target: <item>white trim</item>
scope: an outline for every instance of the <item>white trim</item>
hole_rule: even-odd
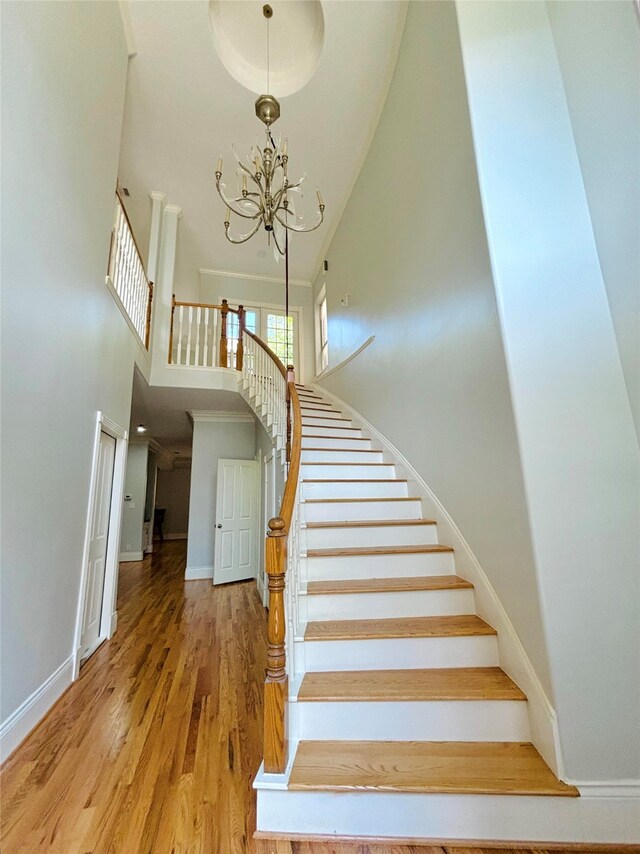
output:
[[[569,779],[565,781],[577,787],[580,791],[581,797],[602,798],[633,798],[638,800],[640,805],[640,780],[604,781],[594,781],[582,782]]]
[[[135,39],[134,30],[131,19],[128,0],[119,0],[119,8],[129,58],[135,57],[137,54],[137,49]]]
[[[164,208],[164,213],[175,215],[179,220],[182,215],[182,207],[174,204],[166,204]]]
[[[110,625],[110,636],[113,636],[117,628],[118,619],[118,615],[117,611],[113,611],[111,616]]]
[[[311,382],[314,383],[324,379],[344,366],[352,360],[371,344],[375,340],[375,335],[372,335],[361,344],[361,345],[342,361],[333,367],[329,367],[324,371],[317,375]]]
[[[223,410],[217,411],[188,410],[186,415],[194,422],[254,422],[255,418],[253,414],[248,412],[224,411]]]
[[[100,640],[109,639],[113,634],[113,620],[112,615],[116,610],[117,587],[119,564],[119,549],[121,529],[122,511],[128,440],[128,431],[120,426],[101,411],[97,411],[96,418],[84,540],[74,636],[73,657],[73,682],[78,678],[81,658],[81,640],[84,615],[90,542],[97,480],[100,437],[102,431],[116,440],[109,523],[102,608],[99,636]]]
[[[0,762],[4,762],[7,757],[15,750],[67,688],[72,684],[74,667],[74,656],[71,655],[0,725]]]
[[[397,3],[403,2],[404,8],[398,18],[395,31],[392,35],[393,46],[390,53],[390,58],[385,79],[380,87],[378,94],[379,102],[370,124],[368,134],[358,158],[357,168],[353,170],[352,176],[342,200],[336,207],[336,213],[332,223],[326,230],[326,236],[321,248],[312,281],[316,279],[321,271],[323,262],[327,257],[335,234],[341,222],[346,207],[352,196],[357,182],[360,177],[378,127],[387,99],[396,68],[405,27],[408,7],[406,0],[396,0]]]
[[[158,201],[163,202],[166,198],[166,194],[160,191],[150,191],[149,194],[149,198],[153,201]]]
[[[345,414],[361,424],[382,446],[386,451],[393,455],[404,469],[408,479],[414,481],[423,498],[429,505],[428,516],[438,523],[440,532],[454,549],[456,556],[456,568],[459,574],[474,583],[477,613],[497,630],[500,666],[508,673],[527,695],[533,744],[557,776],[564,781],[565,775],[556,714],[532,665],[509,617],[488,578],[466,540],[445,508],[417,471],[397,448],[359,413],[340,398],[319,384],[317,390],[334,402]]]
[[[164,534],[164,541],[177,540],[185,540],[189,537],[187,533],[172,533],[168,534]]]
[[[209,275],[266,282],[276,284],[283,284],[283,277],[276,278],[253,274],[240,273],[236,272],[203,268],[199,268],[199,275]],[[290,279],[288,284],[303,287],[312,287],[312,282],[305,280]]]
[[[119,555],[119,562],[132,562],[139,561],[143,560],[144,556],[143,551],[132,551],[130,552],[121,552]]]
[[[187,566],[185,573],[185,581],[194,580],[213,579],[214,571],[213,566],[209,566],[191,567]]]

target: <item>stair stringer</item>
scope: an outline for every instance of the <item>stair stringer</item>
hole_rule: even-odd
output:
[[[456,555],[456,572],[474,584],[476,613],[497,630],[499,662],[501,667],[527,695],[532,743],[558,778],[562,780],[566,778],[559,737],[556,713],[523,646],[516,630],[490,581],[463,535],[446,509],[418,472],[397,448],[356,410],[343,400],[319,384],[309,382],[308,386],[332,401],[365,432],[380,443],[380,447],[395,459],[399,476],[406,477],[415,487],[409,491],[421,498],[426,517],[437,522],[440,541],[452,545]]]

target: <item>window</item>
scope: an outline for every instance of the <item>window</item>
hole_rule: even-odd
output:
[[[284,365],[293,364],[296,370],[297,378],[301,377],[299,337],[299,309],[295,308],[290,310],[287,324],[284,310],[277,308],[250,306],[245,306],[245,321],[247,329],[260,337],[275,353]],[[228,353],[233,354],[230,364],[233,365],[238,342],[239,324],[237,315],[229,313],[227,317],[227,327]]]
[[[316,344],[316,371],[318,375],[328,367],[328,318],[326,292],[326,285],[322,286],[315,303],[315,322]]]
[[[291,314],[287,319],[283,313],[267,310],[266,315],[266,343],[274,352],[286,367],[290,364],[295,364],[294,357],[294,343],[293,339],[294,323]]]

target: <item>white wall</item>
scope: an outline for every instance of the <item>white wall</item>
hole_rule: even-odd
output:
[[[164,535],[186,535],[188,531],[191,471],[191,466],[158,471],[156,498],[156,507],[166,509],[163,528]]]
[[[73,643],[97,409],[124,428],[128,427],[134,359],[145,369],[145,358],[105,285],[127,66],[127,52],[117,3],[46,3],[2,2],[2,369],[2,674],[0,718],[4,721],[57,670],[61,677],[44,697],[46,707],[67,683]]]
[[[592,0],[585,2],[550,1],[546,4],[560,67],[593,229],[637,433],[640,433],[640,222],[640,17],[632,0]]]
[[[640,574],[638,446],[567,101],[546,5],[543,1],[516,3],[488,2],[459,2],[457,6],[478,168],[521,455],[547,645],[566,776],[577,781],[611,781],[640,778]],[[637,164],[628,172],[623,162],[618,167],[632,181]]]
[[[328,253],[327,286],[330,366],[337,365],[373,333],[376,341],[322,384],[349,403],[391,440],[421,474],[457,523],[498,593],[548,694],[551,688],[517,440],[477,180],[454,4],[421,2],[411,4],[396,71],[372,146]],[[346,291],[353,295],[347,309],[339,301]]]
[[[217,469],[219,459],[254,459],[256,450],[255,421],[244,421],[232,422],[200,420],[194,420],[189,517],[186,578],[213,577],[214,545],[216,514]]]
[[[200,298],[201,302],[218,304],[221,298],[226,298],[232,306],[237,304],[252,305],[263,303],[280,307],[284,310],[285,302],[284,267],[282,266],[283,280],[279,282],[226,275],[204,270],[200,270]],[[312,289],[309,285],[290,284],[289,292],[290,307],[300,309],[302,314],[300,336],[302,366],[296,366],[297,371],[301,368],[301,374],[295,378],[301,382],[309,381],[315,375],[314,348],[314,323]]]
[[[143,536],[143,530],[147,485],[149,448],[147,443],[136,443],[129,445],[127,452],[127,461],[124,492],[126,497],[130,495],[130,500],[123,500],[123,506],[120,551],[120,560],[140,560],[144,549]]]

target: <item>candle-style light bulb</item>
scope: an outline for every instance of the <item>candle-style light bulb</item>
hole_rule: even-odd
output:
[[[222,172],[223,159],[222,156],[220,156],[217,163],[216,171],[220,173]]]
[[[288,147],[288,140],[289,139],[285,138],[283,144],[282,151],[282,155],[283,157],[287,157]]]
[[[242,179],[242,189],[243,195],[247,193],[247,178],[246,174],[243,174]]]
[[[228,226],[230,223],[231,211],[227,206],[225,222],[225,226]]]
[[[324,203],[320,192],[319,188],[316,188],[316,190],[318,202],[319,207],[322,207]]]

